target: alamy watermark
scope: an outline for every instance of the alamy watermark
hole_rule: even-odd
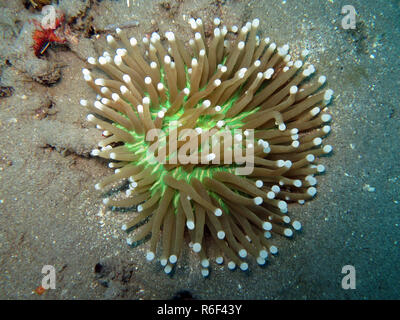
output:
[[[356,15],[357,13],[355,7],[351,5],[344,5],[341,10],[341,13],[345,15],[342,19],[341,24],[343,29],[347,30],[350,29],[356,29]]]

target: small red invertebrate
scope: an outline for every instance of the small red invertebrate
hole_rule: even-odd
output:
[[[60,43],[62,44],[66,42],[64,35],[63,28],[64,18],[64,14],[62,14],[57,18],[55,22],[54,27],[44,28],[40,22],[34,19],[32,21],[38,29],[35,30],[32,36],[34,43],[33,47],[35,55],[38,57],[43,54],[50,44],[52,42]]]
[[[39,295],[41,295],[47,290],[42,286],[40,286],[35,289],[35,293]]]

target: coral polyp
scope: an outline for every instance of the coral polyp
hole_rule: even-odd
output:
[[[273,243],[272,234],[292,238],[294,231],[301,229],[301,223],[288,215],[288,204],[309,201],[316,195],[316,176],[325,170],[324,166],[317,163],[319,157],[331,152],[332,146],[322,144],[322,140],[330,131],[331,115],[324,109],[333,96],[332,90],[324,88],[326,79],[323,75],[314,82],[308,80],[315,71],[314,66],[305,62],[307,51],[303,51],[299,60],[293,60],[287,44],[279,47],[268,38],[261,39],[257,34],[259,20],[255,19],[241,28],[234,27],[228,30],[217,17],[212,38],[207,40],[201,19],[189,21],[195,35],[187,46],[170,31],[165,34],[165,42],[157,32],[142,41],[146,55],[135,38],[130,38],[120,29],[116,30],[118,39],[108,34],[107,41],[112,51],[106,52],[97,59],[90,57],[87,62],[104,72],[105,77],[95,79],[90,70],[83,69],[84,78],[98,95],[96,101],[81,100],[81,104],[90,110],[87,120],[103,131],[104,138],[91,155],[113,160],[108,164],[116,173],[95,184],[96,190],[104,190],[116,183],[126,179],[129,183],[128,189],[115,198],[105,198],[103,202],[108,206],[137,208],[134,218],[124,225],[122,229],[132,233],[127,242],[132,244],[149,237],[147,260],[152,261],[158,254],[165,273],[170,273],[180,257],[187,232],[192,251],[199,256],[203,277],[209,274],[209,261],[205,237],[210,236],[218,253],[216,263],[226,262],[229,269],[247,270],[249,255],[260,265],[265,264],[269,254],[276,254],[278,249]]]

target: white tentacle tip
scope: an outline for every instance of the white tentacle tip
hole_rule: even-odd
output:
[[[93,149],[90,154],[93,156],[98,156],[100,154],[100,150],[96,149]]]
[[[276,255],[278,252],[278,248],[276,246],[272,245],[269,249],[271,254],[272,254]]]
[[[268,251],[264,249],[262,249],[261,251],[260,249],[259,256],[260,257],[264,259],[267,259],[268,255]]]
[[[107,34],[106,39],[108,43],[111,43],[116,40],[114,38],[112,35],[108,35]]]
[[[255,197],[253,200],[255,205],[261,205],[263,202],[263,198],[258,196],[259,197]]]
[[[186,223],[187,228],[190,230],[194,230],[195,226],[195,225],[194,221],[192,221],[188,220]]]
[[[234,270],[236,268],[236,264],[232,261],[231,260],[228,264],[228,269],[230,270]]]
[[[326,154],[331,153],[333,149],[331,145],[325,145],[323,148],[323,152]]]
[[[164,269],[164,271],[166,274],[170,274],[172,270],[172,266],[170,265],[166,265]]]
[[[209,260],[205,258],[206,259],[202,259],[201,262],[202,267],[207,268],[210,266]]]
[[[87,121],[91,122],[95,121],[96,117],[92,114],[88,114],[86,118],[87,120]]]
[[[287,237],[292,237],[293,235],[293,230],[288,228],[284,229],[284,235]]]
[[[175,255],[171,255],[169,258],[169,262],[173,264],[175,264],[177,261],[178,257]]]
[[[240,249],[238,253],[239,257],[243,258],[247,257],[247,251],[244,249]]]
[[[282,200],[278,202],[278,207],[282,213],[286,213],[287,211],[287,203],[284,201]]]
[[[165,267],[167,265],[168,261],[168,259],[163,258],[159,260],[161,261],[160,262],[161,266]]]
[[[307,194],[312,197],[316,195],[317,191],[318,190],[314,187],[309,187],[307,190]]]
[[[263,222],[262,227],[264,230],[268,231],[272,230],[272,225],[271,223],[266,221],[267,222]]]
[[[303,58],[309,55],[309,53],[310,53],[308,49],[303,49],[301,53],[301,55]]]
[[[261,257],[257,257],[256,262],[257,260],[257,264],[261,266],[264,265],[265,265],[266,261],[265,259]]]
[[[207,269],[202,269],[201,272],[202,276],[205,278],[209,276],[209,270]]]
[[[334,92],[333,91],[332,89],[329,89],[325,91],[324,96],[324,100],[326,101],[330,101],[332,97]]]
[[[223,264],[224,258],[221,256],[220,256],[215,259],[216,263],[220,265]]]
[[[245,262],[244,262],[240,264],[240,269],[243,271],[247,271],[248,269],[248,264]]]
[[[324,114],[321,116],[321,120],[324,122],[328,122],[331,121],[332,117],[330,114]]]

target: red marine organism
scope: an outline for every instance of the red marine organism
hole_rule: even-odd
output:
[[[38,57],[43,54],[52,42],[63,44],[67,41],[64,34],[64,14],[62,14],[58,17],[57,17],[55,22],[54,27],[44,28],[40,22],[34,19],[32,21],[38,29],[33,32],[32,38],[34,42],[33,48],[36,56]]]

